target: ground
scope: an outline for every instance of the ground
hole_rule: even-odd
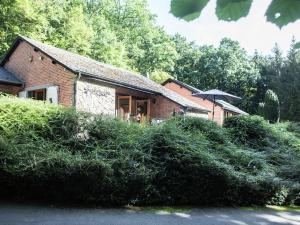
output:
[[[44,225],[161,225],[222,225],[276,225],[283,224],[300,225],[300,209],[273,208],[261,208],[257,209],[249,208],[192,208],[135,208],[130,207],[117,209],[89,208],[67,207],[58,207],[33,204],[23,204],[0,202],[0,224],[3,225],[35,225],[39,224]]]

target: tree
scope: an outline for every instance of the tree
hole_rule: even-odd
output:
[[[280,76],[279,76],[277,85],[278,89],[279,96],[281,104],[282,114],[282,119],[287,120],[300,121],[300,97],[299,99],[300,93],[300,63],[298,57],[299,50],[296,49],[295,44],[295,40],[293,39],[288,55],[281,70]]]
[[[156,70],[163,71],[173,70],[177,54],[175,46],[170,37],[166,34],[164,30],[156,25],[155,16],[148,10],[147,1],[145,0],[126,0],[124,1],[109,1],[108,6],[103,8],[104,13],[118,36],[118,39],[125,43],[128,54],[129,63],[130,67],[145,75],[149,75]]]
[[[178,48],[182,48],[184,50],[179,51],[179,59],[176,64],[174,72],[169,73],[174,77],[195,87],[202,90],[214,89],[218,89],[243,97],[243,99],[240,104],[241,107],[250,112],[255,110],[252,102],[252,98],[256,92],[256,85],[259,75],[259,71],[255,66],[255,65],[248,56],[245,50],[241,48],[238,42],[226,38],[221,41],[219,47],[207,46],[198,47],[193,45],[193,43],[189,43],[182,41],[177,37]]]
[[[154,71],[152,74],[151,72],[150,79],[160,84],[167,80],[167,79],[172,77],[171,75],[166,72],[162,71]]]
[[[264,117],[264,112],[265,108],[264,110],[265,105],[266,104],[262,102],[258,104],[258,115],[261,115],[259,116]]]
[[[265,93],[264,111],[264,117],[270,122],[274,123],[279,121],[280,113],[279,101],[278,97],[275,92],[274,92],[271,90],[267,90],[266,95]]]
[[[200,57],[201,54],[199,46],[198,46],[193,42],[188,42],[185,37],[182,36],[178,34],[176,34],[172,39],[175,44],[178,55],[179,55],[175,63],[174,70],[169,72],[171,73],[170,74],[180,80],[183,80],[187,82],[191,82],[192,81],[192,77],[197,76],[198,72],[198,64]]]
[[[156,25],[155,17],[148,9],[147,0],[78,0],[69,1],[53,0],[10,0],[2,0],[0,4],[0,58],[5,53],[17,35],[21,34],[82,55],[88,56],[94,59],[121,67],[139,72],[145,75],[149,75],[156,71],[168,72],[173,70],[178,54],[177,54],[175,45],[170,36],[160,27]]]
[[[1,0],[0,3],[0,60],[19,33],[20,34],[25,35],[31,35],[34,33],[36,27],[34,25],[38,23],[37,16],[32,8],[29,0]]]

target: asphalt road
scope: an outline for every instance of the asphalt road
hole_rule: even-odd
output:
[[[300,212],[281,212],[269,209],[263,210],[251,210],[227,208],[195,209],[177,210],[172,211],[159,209],[144,210],[132,209],[106,209],[98,208],[94,209],[82,208],[66,208],[27,204],[5,203],[0,203],[0,224],[3,225],[272,225],[286,224],[296,225],[300,225]]]

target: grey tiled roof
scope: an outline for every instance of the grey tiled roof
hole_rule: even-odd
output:
[[[21,85],[22,83],[22,81],[17,77],[13,74],[6,70],[5,68],[1,67],[0,68],[0,83],[4,83],[11,84]]]
[[[245,112],[237,107],[225,101],[221,100],[216,100],[216,103],[220,105],[225,109],[232,112],[242,115],[250,115],[246,112]]]
[[[173,82],[183,87],[184,87],[189,90],[195,93],[199,93],[203,92],[201,90],[194,87],[185,83],[175,79],[170,78],[168,79],[164,82],[161,84],[164,85],[170,82]]]
[[[156,94],[160,94],[181,105],[185,107],[197,110],[206,112],[211,111],[193,102],[168,89],[141,75],[127,70],[118,68],[111,65],[105,64],[97,61],[90,58],[86,57],[49,45],[40,42],[26,37],[19,37],[19,39],[24,40],[41,51],[45,53],[59,63],[76,73],[81,73],[87,76],[92,76],[97,79],[111,82],[117,85],[122,85],[139,89],[155,93]]]

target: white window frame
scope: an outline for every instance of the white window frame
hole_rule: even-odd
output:
[[[46,89],[46,101],[50,102],[54,104],[58,104],[59,102],[58,98],[59,96],[59,87],[57,85],[53,85],[49,84],[50,85],[41,85],[29,87],[22,91],[18,93],[19,98],[28,98],[28,93],[29,91],[33,91],[42,89]],[[52,97],[49,96],[51,92],[55,92],[55,89],[57,93],[56,96]]]

